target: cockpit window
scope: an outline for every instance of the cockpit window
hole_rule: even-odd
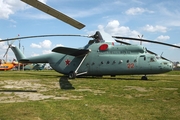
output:
[[[163,62],[164,66],[165,65],[169,64],[167,62]]]
[[[154,62],[155,60],[154,56],[153,58],[152,56],[150,59],[150,62]]]
[[[156,59],[160,59],[161,58],[157,56]]]

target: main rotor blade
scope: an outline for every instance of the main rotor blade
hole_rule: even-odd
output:
[[[0,40],[0,42],[3,42],[12,40],[25,39],[32,38],[45,37],[51,37],[64,36],[69,36],[82,37],[87,37],[89,36],[79,35],[66,35],[58,34],[60,35],[57,34],[55,35],[41,35],[33,36],[19,37],[7,39]]]
[[[161,56],[162,59],[172,62],[172,61],[166,58]]]
[[[131,44],[123,41],[117,40],[115,40],[116,42],[121,43],[127,45],[131,45]]]
[[[39,0],[20,0],[42,11],[62,21],[66,23],[71,25],[72,26],[76,28],[81,29],[84,27],[85,27],[85,25],[68,16],[50,7],[43,3],[38,1]]]
[[[117,40],[115,40],[116,42],[128,45],[132,45],[131,44],[123,41]],[[157,54],[147,49],[146,48],[147,52],[148,52],[157,56],[159,56]],[[171,61],[170,60],[166,58],[161,56],[161,58],[168,61],[173,62]]]
[[[143,39],[134,38],[126,37],[112,36],[113,37],[119,39],[125,39],[137,41],[140,41],[153,43],[160,44],[173,47],[178,48],[180,48],[180,46],[178,46],[166,43],[155,41]]]

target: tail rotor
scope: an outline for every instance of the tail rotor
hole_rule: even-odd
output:
[[[11,47],[14,42],[15,41],[9,41],[11,42],[7,41],[8,48],[7,49],[3,57],[7,56],[9,49],[10,47],[11,49]]]

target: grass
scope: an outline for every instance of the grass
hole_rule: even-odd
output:
[[[139,80],[141,76],[130,75],[118,76],[114,78],[107,76],[100,78],[94,78],[90,77],[82,78],[77,78],[74,80],[69,80],[69,83],[76,89],[61,89],[59,85],[62,75],[56,72],[52,71],[7,71],[5,72],[0,72],[0,85],[1,89],[0,96],[0,120],[77,120],[81,119],[88,120],[156,120],[168,120],[166,119],[177,120],[180,116],[180,71],[173,71],[166,74],[154,75],[147,76],[149,80],[145,81]],[[29,89],[27,90],[36,89],[38,93],[48,96],[55,96],[54,98],[52,97],[47,98],[38,100],[30,100],[24,97],[25,101],[18,101],[3,103],[3,98],[8,101],[13,99],[17,100],[21,99],[14,93],[18,92],[27,94],[31,94],[31,92],[23,91]],[[13,86],[19,85],[18,87],[10,88],[6,88],[3,86],[11,84]],[[66,98],[68,99],[54,99],[55,98]],[[29,84],[32,85],[25,86]]]

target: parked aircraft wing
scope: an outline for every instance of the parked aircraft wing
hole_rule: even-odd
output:
[[[90,52],[90,50],[88,49],[78,49],[74,48],[62,47],[57,47],[55,48],[51,51],[64,54],[71,55],[77,57],[83,55],[84,55]]]
[[[83,29],[81,28],[85,27],[85,25],[79,22],[64,14],[50,7],[43,3],[38,1],[39,0],[20,0],[42,11],[58,19],[79,29]]]

